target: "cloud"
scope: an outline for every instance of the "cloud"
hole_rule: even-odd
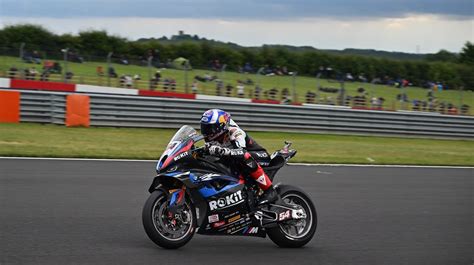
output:
[[[76,33],[81,30],[91,29],[105,29],[110,33],[132,39],[168,36],[175,34],[180,30],[203,37],[224,41],[228,41],[247,46],[259,46],[263,44],[286,44],[298,46],[311,46],[322,49],[334,49],[355,48],[374,49],[394,51],[416,52],[416,46],[420,47],[422,53],[430,53],[445,49],[455,52],[459,52],[464,43],[473,36],[472,27],[474,20],[452,20],[432,15],[416,15],[403,18],[372,19],[362,20],[354,18],[342,21],[330,18],[302,19],[289,21],[269,20],[246,20],[200,19],[120,17],[102,18],[85,17],[81,18],[38,18],[4,17],[0,27],[4,25],[29,22],[42,25],[56,33]]]
[[[473,10],[473,0],[330,0],[261,0],[257,1],[251,0],[80,0],[44,0],[40,2],[31,0],[0,0],[1,16],[30,17],[47,17],[60,18],[83,17],[136,17],[159,18],[189,18],[200,19],[217,18],[221,19],[282,20],[309,18],[336,18],[344,20],[350,20],[355,17],[362,18],[397,18],[415,14],[430,14],[467,19],[472,18]]]

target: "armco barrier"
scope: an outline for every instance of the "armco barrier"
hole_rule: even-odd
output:
[[[347,109],[337,108],[332,109],[315,106],[291,106],[271,104],[257,104],[245,102],[220,102],[216,100],[193,100],[170,98],[163,98],[140,96],[89,94],[90,98],[90,126],[97,126],[173,128],[177,128],[184,124],[198,127],[201,114],[208,108],[220,108],[230,112],[235,120],[245,129],[259,131],[275,131],[317,133],[357,134],[362,135],[382,135],[474,139],[474,118],[470,117],[442,115],[438,114],[406,113]],[[47,123],[64,124],[65,108],[65,98],[68,93],[58,92],[43,92],[26,90],[21,92],[21,121]]]

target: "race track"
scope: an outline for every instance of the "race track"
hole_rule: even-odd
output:
[[[348,167],[326,167],[290,166],[283,169],[276,180],[300,186],[313,197],[318,211],[319,222],[316,236],[304,249],[279,249],[268,238],[214,237],[197,235],[183,248],[172,251],[159,248],[149,240],[143,230],[141,222],[141,209],[148,195],[146,190],[154,174],[154,162],[77,161],[0,159],[0,264],[212,264],[394,264],[465,265],[472,264],[473,250],[473,169]]]

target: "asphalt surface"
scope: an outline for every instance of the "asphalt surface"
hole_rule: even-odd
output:
[[[311,195],[317,207],[319,222],[316,236],[306,247],[299,249],[280,249],[268,239],[240,237],[219,237],[196,235],[189,244],[179,250],[165,250],[156,246],[144,233],[141,222],[141,209],[148,195],[146,190],[154,174],[154,163],[138,162],[57,161],[47,160],[10,160],[0,159],[0,264],[361,264],[438,264],[442,265],[473,264],[473,169],[326,167],[289,166],[283,169],[276,180],[300,186]]]

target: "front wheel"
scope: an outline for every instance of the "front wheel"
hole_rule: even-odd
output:
[[[306,215],[306,217],[302,219],[285,221],[278,223],[278,226],[267,229],[267,233],[272,241],[276,244],[281,247],[294,248],[301,247],[308,243],[313,237],[316,231],[317,225],[317,213],[314,205],[308,195],[296,188],[286,185],[280,188],[280,195],[283,201],[287,204],[297,205],[301,207]]]
[[[184,245],[193,237],[196,224],[196,219],[194,214],[194,210],[192,205],[187,197],[185,202],[176,214],[171,214],[168,210],[169,201],[168,198],[169,193],[163,190],[155,190],[149,197],[144,206],[142,213],[142,220],[145,231],[149,238],[155,243],[163,248],[174,249],[178,248]]]

